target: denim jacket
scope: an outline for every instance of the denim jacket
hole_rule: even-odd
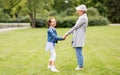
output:
[[[48,36],[47,37],[47,41],[49,42],[56,43],[61,40],[64,40],[64,38],[57,36],[57,33],[54,27],[50,26],[47,32]]]

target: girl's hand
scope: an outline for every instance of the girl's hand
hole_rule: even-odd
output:
[[[64,35],[63,38],[66,39],[67,35]]]

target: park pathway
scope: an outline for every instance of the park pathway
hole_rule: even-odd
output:
[[[2,28],[1,27],[0,32],[8,31],[9,30],[14,30],[23,29],[30,28],[28,27],[18,27],[20,28],[17,27],[15,28]]]
[[[109,24],[109,26],[120,26],[120,24]]]
[[[15,27],[17,28],[13,27],[15,28],[0,28],[0,32],[2,32],[12,30],[22,29],[31,28],[29,27]],[[120,26],[120,24],[109,24],[109,26]]]

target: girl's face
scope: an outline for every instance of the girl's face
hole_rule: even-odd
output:
[[[55,27],[56,25],[56,21],[53,17],[51,20],[50,26],[51,26]]]
[[[80,16],[82,16],[84,13],[85,12],[81,10],[77,10],[77,14]]]

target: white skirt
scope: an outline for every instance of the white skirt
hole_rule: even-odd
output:
[[[46,51],[53,50],[55,50],[55,43],[49,42],[47,42],[46,45]]]

